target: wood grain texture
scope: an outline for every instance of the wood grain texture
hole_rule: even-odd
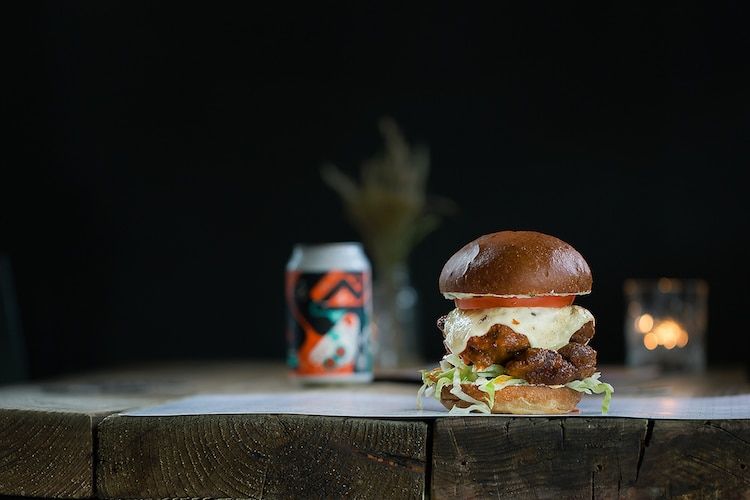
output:
[[[623,496],[634,499],[649,498],[750,499],[750,420],[701,421],[653,420],[649,424],[641,451],[639,472],[635,483],[623,489]]]
[[[435,420],[432,480],[432,493],[434,499],[449,498],[617,498],[622,485],[635,481],[641,444],[647,430],[647,420],[634,419],[533,418],[448,418]]]
[[[93,496],[93,457],[92,416],[72,413],[0,409],[0,494],[45,497],[84,498]]]
[[[95,426],[105,416],[131,407],[157,403],[159,399],[138,396],[93,394],[91,390],[82,391],[78,386],[21,385],[0,389],[0,495],[17,495],[53,498],[86,498],[94,495],[94,480]]]
[[[655,499],[660,498],[715,498],[750,499],[750,420],[736,420],[708,422],[676,420],[552,418],[439,419],[435,421],[432,481],[433,498],[603,498]]]
[[[175,417],[108,417],[99,426],[100,453],[97,472],[98,496],[105,498],[219,497],[264,498],[421,498],[423,494],[427,451],[427,424],[423,422],[291,415],[200,415]]]

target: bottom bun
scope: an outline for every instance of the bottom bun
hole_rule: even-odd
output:
[[[566,387],[557,388],[541,385],[527,385],[525,386],[509,386],[495,392],[492,413],[526,414],[561,414],[576,411],[576,406],[582,397],[582,393]],[[471,405],[450,393],[451,386],[444,386],[441,395],[441,403],[449,410],[455,406],[465,408]],[[462,384],[461,388],[468,395],[475,399],[489,403],[489,395],[482,391],[476,386],[469,384]]]

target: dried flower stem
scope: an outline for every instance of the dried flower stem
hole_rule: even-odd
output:
[[[408,144],[395,121],[389,118],[382,118],[379,124],[380,131],[384,139],[385,147],[382,154],[363,162],[361,166],[361,183],[357,184],[354,180],[332,164],[324,166],[322,173],[323,180],[341,196],[349,219],[358,230],[375,264],[376,272],[383,272],[405,263],[413,247],[438,226],[441,220],[440,215],[451,212],[455,206],[449,200],[441,199],[439,203],[427,204],[426,186],[430,163],[428,149],[423,146],[412,147]]]

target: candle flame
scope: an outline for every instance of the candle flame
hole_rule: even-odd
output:
[[[636,321],[636,327],[640,332],[645,334],[652,330],[654,323],[653,317],[649,314],[646,313],[638,317]]]
[[[666,319],[655,322],[653,318],[649,315],[643,315],[638,319],[637,324],[638,329],[645,334],[643,341],[645,347],[649,350],[653,350],[660,345],[669,350],[687,345],[689,336],[686,330],[676,321],[672,319]]]
[[[658,345],[658,338],[654,333],[650,332],[645,335],[643,340],[645,347],[649,350],[654,350]]]

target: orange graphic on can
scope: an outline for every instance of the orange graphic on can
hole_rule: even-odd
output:
[[[318,273],[313,272],[287,271],[286,280],[288,362],[298,376],[337,376],[360,373],[370,373],[372,369],[372,359],[370,347],[370,277],[368,272],[332,270]]]

